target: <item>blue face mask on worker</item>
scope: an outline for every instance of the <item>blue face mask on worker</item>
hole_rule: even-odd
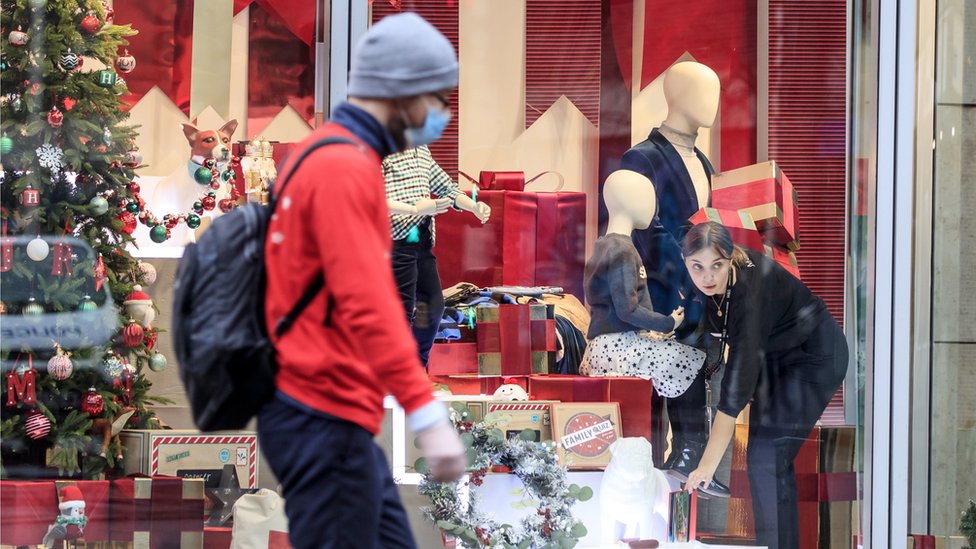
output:
[[[404,130],[404,134],[408,147],[418,147],[431,144],[439,139],[448,125],[451,119],[451,111],[448,109],[439,109],[428,105],[423,127],[408,127]]]

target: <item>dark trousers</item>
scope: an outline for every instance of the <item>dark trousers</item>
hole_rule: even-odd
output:
[[[280,394],[263,408],[258,417],[258,434],[263,453],[282,487],[289,524],[289,540],[294,549],[359,549],[416,548],[407,518],[385,457],[369,432],[358,425],[317,412]]]
[[[680,452],[684,444],[703,445],[707,443],[709,428],[707,417],[706,386],[703,367],[692,384],[685,393],[674,398],[667,399],[667,411],[672,433],[672,450]]]
[[[848,366],[848,347],[843,332],[830,315],[824,312],[824,317],[808,340],[798,348],[781,353],[766,354],[766,365],[759,378],[756,394],[751,404],[747,461],[758,545],[774,549],[795,549],[799,547],[799,529],[796,478],[793,463],[802,445],[844,379]]]
[[[394,275],[402,301],[418,347],[421,363],[426,366],[444,310],[443,292],[437,268],[437,262],[432,250],[432,241],[428,219],[421,224],[419,242],[411,243],[405,239],[394,241],[392,257]]]

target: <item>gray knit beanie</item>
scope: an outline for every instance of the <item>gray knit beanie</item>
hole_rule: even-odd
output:
[[[458,65],[454,49],[448,40],[426,20],[414,13],[407,12],[387,17],[372,26],[362,38],[355,49],[352,59],[347,92],[350,97],[375,98],[387,98],[408,97],[456,87],[458,83]]]

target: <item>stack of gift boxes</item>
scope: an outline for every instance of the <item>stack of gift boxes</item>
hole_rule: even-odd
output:
[[[717,174],[712,179],[711,207],[700,210],[689,220],[694,224],[710,221],[720,222],[728,228],[736,244],[763,253],[778,263],[799,279],[800,273],[795,253],[799,248],[798,209],[796,192],[790,180],[775,162],[770,161]]]
[[[127,542],[139,547],[154,548],[182,547],[187,548],[202,548],[204,544],[204,484],[202,480],[157,476],[95,481],[28,481],[6,480],[0,481],[0,505],[4,510],[0,518],[0,546],[32,546],[40,544],[59,516],[59,495],[67,485],[75,486],[80,492],[86,519],[80,539],[86,542]]]

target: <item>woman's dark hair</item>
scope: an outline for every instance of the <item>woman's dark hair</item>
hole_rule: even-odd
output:
[[[687,232],[683,241],[682,254],[686,258],[708,248],[714,249],[719,256],[730,261],[737,266],[743,265],[749,260],[743,249],[735,245],[729,232],[722,224],[711,221],[696,225]]]

